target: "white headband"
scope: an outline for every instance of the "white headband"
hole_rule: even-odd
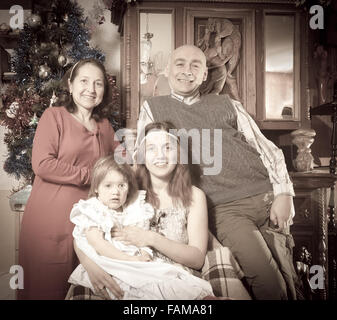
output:
[[[138,146],[134,152],[132,156],[133,161],[135,164],[135,161],[136,155],[138,151],[142,145],[148,137],[154,134],[160,133],[164,133],[170,137],[171,137],[177,141],[178,141],[178,137],[174,135],[169,132],[162,130],[159,129],[157,130],[152,129],[146,136],[144,136]]]
[[[70,73],[69,79],[70,81],[73,73],[73,71],[76,66],[81,60],[80,60],[76,62],[73,66]]]

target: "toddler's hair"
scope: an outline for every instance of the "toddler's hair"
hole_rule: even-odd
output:
[[[110,155],[101,158],[96,162],[93,169],[90,188],[88,198],[94,197],[98,196],[95,191],[98,187],[109,171],[114,170],[120,173],[126,180],[128,184],[128,193],[125,205],[132,203],[136,199],[138,189],[137,182],[135,175],[131,167],[127,164],[118,164],[114,159],[114,155]]]

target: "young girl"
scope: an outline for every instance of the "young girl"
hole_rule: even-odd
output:
[[[77,247],[84,252],[87,256],[108,273],[113,276],[118,284],[124,292],[124,299],[201,299],[213,293],[209,283],[192,275],[181,267],[169,264],[158,258],[153,258],[153,253],[151,249],[145,246],[126,245],[119,241],[111,238],[111,229],[114,227],[118,229],[127,226],[133,226],[147,231],[150,227],[150,222],[154,215],[153,207],[149,203],[145,203],[146,191],[137,191],[135,178],[131,168],[126,164],[117,164],[113,159],[113,155],[100,159],[95,165],[88,200],[80,200],[73,208],[70,215],[70,219],[75,225],[73,233]],[[88,287],[97,292],[91,283],[88,274],[82,265],[79,265],[69,278],[69,282],[73,284]],[[114,299],[114,295],[108,290],[110,297]]]
[[[192,185],[190,173],[187,165],[179,163],[181,152],[187,152],[181,149],[178,139],[175,135],[173,126],[168,123],[152,123],[146,126],[144,137],[140,143],[135,158],[137,165],[137,178],[140,188],[147,191],[146,199],[155,209],[155,222],[149,231],[134,227],[126,227],[121,230],[114,228],[112,234],[115,239],[134,245],[151,247],[160,257],[173,264],[179,264],[188,268],[199,270],[203,266],[207,249],[208,229],[207,207],[205,194],[199,189]]]
[[[192,185],[190,172],[187,165],[180,163],[181,152],[187,152],[180,145],[173,126],[168,123],[152,123],[146,126],[145,133],[134,156],[137,164],[137,178],[140,188],[147,191],[146,201],[152,204],[155,209],[155,223],[151,224],[151,230],[145,230],[135,227],[125,227],[121,230],[117,228],[113,228],[112,236],[116,239],[133,245],[150,247],[155,250],[155,254],[170,263],[182,265],[191,272],[201,269],[204,264],[208,240],[208,223],[206,198],[204,192]]]

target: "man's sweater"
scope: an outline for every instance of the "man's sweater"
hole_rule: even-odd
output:
[[[191,105],[187,105],[169,96],[163,96],[153,97],[147,100],[155,122],[169,121],[178,129],[186,129],[186,132],[180,131],[180,141],[186,141],[189,133],[196,133],[190,142],[189,148],[195,143],[192,149],[192,158],[194,163],[198,163],[200,158],[200,182],[199,186],[207,195],[210,207],[223,203],[229,202],[272,190],[267,171],[262,162],[257,151],[245,141],[244,137],[237,129],[237,115],[231,101],[227,95],[205,95],[197,102]],[[199,149],[198,145],[197,140],[201,141]],[[214,156],[218,161],[213,159]]]

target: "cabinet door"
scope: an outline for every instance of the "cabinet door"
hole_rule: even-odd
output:
[[[328,256],[327,221],[327,188],[320,188],[310,189],[310,183],[308,180],[308,189],[296,189],[296,182],[295,185],[295,190],[296,196],[294,199],[295,210],[296,214],[294,219],[294,223],[291,227],[291,232],[295,241],[294,256],[294,261],[301,261],[311,255],[310,261],[311,265],[322,266],[325,273],[324,288],[317,291],[317,292],[321,299],[325,299],[328,286],[328,279],[327,272],[328,268],[327,261]],[[309,256],[301,256],[307,252]]]
[[[257,96],[257,111],[256,115],[259,124],[262,129],[295,129],[300,127],[301,115],[301,107],[300,55],[301,57],[300,13],[290,10],[283,10],[264,9],[257,12],[257,19],[263,22],[257,25],[257,81],[258,85]],[[301,80],[304,84],[304,73]]]
[[[170,92],[166,78],[164,75],[164,70],[168,62],[168,58],[175,46],[175,33],[176,10],[167,3],[163,5],[156,3],[148,7],[146,4],[135,7],[129,7],[124,17],[124,35],[122,39],[122,52],[121,56],[122,76],[122,85],[123,115],[126,120],[126,127],[135,129],[140,108],[144,100],[150,96],[156,95],[169,94]]]

